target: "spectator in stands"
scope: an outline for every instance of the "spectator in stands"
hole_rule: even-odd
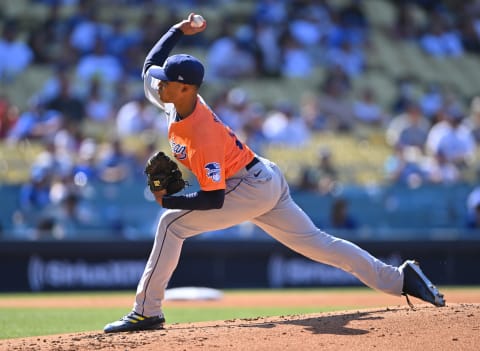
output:
[[[423,113],[432,123],[432,124],[436,122],[438,118],[438,114],[443,107],[445,102],[445,96],[441,86],[435,82],[430,82],[426,90],[419,99],[419,103]]]
[[[132,179],[133,173],[133,168],[135,164],[135,156],[124,150],[120,139],[115,139],[106,145],[106,151],[99,154],[98,165],[98,170],[100,179],[108,183],[116,183]]]
[[[363,9],[363,5],[361,0],[351,0],[344,5],[344,6],[340,8],[339,15],[341,22],[346,29],[348,39],[354,46],[363,44],[366,35],[369,28],[369,21]]]
[[[77,182],[81,184],[85,184],[92,181],[96,181],[100,179],[99,174],[99,170],[96,163],[97,162],[96,158],[98,150],[98,146],[96,141],[92,138],[85,138],[81,143],[77,153],[75,163],[72,170],[72,174],[74,178]]]
[[[276,77],[280,76],[282,61],[282,54],[280,46],[280,35],[277,27],[273,24],[261,21],[257,21],[255,24],[255,44],[257,47],[259,57],[258,59],[259,73],[263,76]]]
[[[52,109],[48,109],[43,102],[36,98],[32,98],[30,102],[27,110],[20,114],[17,122],[10,130],[7,135],[7,142],[14,144],[22,140],[28,139],[44,141],[52,139],[54,137],[55,133],[59,131],[63,123],[62,116],[60,112]]]
[[[466,124],[471,131],[473,137],[476,143],[476,147],[480,147],[480,96],[476,96],[471,100],[470,109],[470,114],[466,120]]]
[[[462,44],[465,50],[472,53],[476,54],[480,54],[480,30],[477,31],[475,18],[472,14],[467,14],[464,19],[460,23],[460,29]]]
[[[348,40],[347,35],[341,21],[338,11],[335,11],[329,7],[328,11],[328,20],[325,25],[326,38],[322,41],[324,42],[322,48],[325,51],[331,48],[335,47],[339,47],[343,41]],[[322,62],[326,61],[325,60],[325,52],[321,56]]]
[[[398,145],[405,146],[413,146],[418,148],[424,152],[425,150],[425,145],[430,128],[430,123],[422,113],[420,107],[415,101],[411,101],[408,105],[405,112],[394,117],[389,123],[386,129],[386,139],[388,144],[392,146]]]
[[[273,110],[268,113],[262,127],[263,134],[269,143],[300,147],[310,141],[310,132],[306,124],[301,115],[299,115],[293,105],[287,102],[282,102],[276,106]]]
[[[480,38],[480,6],[478,2],[479,1],[472,1],[465,6],[465,12],[468,14],[473,14],[471,15],[475,17],[473,19],[475,30],[476,32],[478,37]]]
[[[78,82],[88,87],[92,80],[99,80],[102,85],[102,89],[108,89],[113,84],[119,81],[124,76],[123,68],[118,58],[110,54],[106,50],[105,43],[99,38],[97,38],[92,52],[82,57],[78,62],[76,73]]]
[[[34,237],[34,239],[40,239],[44,238],[55,239],[73,239],[82,237],[90,231],[97,229],[103,229],[103,233],[108,226],[106,218],[101,219],[105,224],[103,228],[100,224],[101,215],[93,207],[91,202],[87,201],[83,201],[82,193],[86,184],[81,182],[73,177],[71,173],[61,177],[55,174],[51,183],[49,195],[50,201],[49,205],[43,210],[40,217],[37,221],[37,230],[39,226],[44,228],[43,237]]]
[[[62,84],[66,84],[70,80],[68,67],[62,63],[52,63],[52,74],[43,82],[41,87],[37,95],[44,101],[50,101],[57,97],[61,94]]]
[[[158,110],[148,103],[143,94],[137,94],[130,100],[120,107],[115,118],[117,135],[121,137],[137,135],[143,132],[154,131],[166,131],[167,125],[164,117],[160,116]]]
[[[66,145],[65,146],[66,137],[65,133],[58,132],[52,140],[48,140],[44,142],[44,150],[39,153],[33,160],[32,167],[35,168],[45,169],[50,174],[62,177],[70,174],[74,163],[74,159],[73,150]]]
[[[365,126],[378,128],[383,126],[387,120],[387,116],[379,102],[376,99],[374,91],[370,87],[366,87],[359,93],[362,95],[353,102],[353,111],[356,121],[360,124]]]
[[[352,80],[340,66],[333,67],[327,67],[326,69],[325,76],[322,87],[323,90],[328,90],[332,86],[338,89],[338,95],[344,98],[352,93]]]
[[[470,212],[475,209],[477,205],[480,204],[480,186],[478,185],[474,188],[472,189],[467,198],[467,203],[466,201],[467,209]]]
[[[49,240],[56,239],[53,233],[54,225],[55,223],[53,219],[47,216],[38,219],[33,226],[33,230],[27,230],[30,239],[37,240]]]
[[[78,130],[75,126],[66,126],[58,131],[55,135],[53,139],[53,143],[55,144],[56,152],[62,155],[62,157],[69,157],[73,155],[77,152],[80,142],[83,137],[82,132]]]
[[[243,128],[244,124],[248,122],[248,112],[250,103],[248,95],[244,89],[236,87],[226,91],[215,102],[215,110],[220,119],[235,132],[239,131]]]
[[[255,2],[255,7],[254,11],[253,16],[256,22],[263,22],[268,23],[274,25],[281,25],[287,22],[289,17],[289,10],[287,2],[280,0],[260,0]]]
[[[89,92],[85,100],[85,107],[86,119],[92,122],[100,124],[106,124],[114,119],[114,109],[112,105],[108,99],[102,96],[100,82],[97,80],[92,80],[90,86]]]
[[[138,52],[142,52],[142,42],[145,31],[150,30],[137,25],[134,27],[127,25],[127,21],[123,17],[113,18],[111,29],[107,32],[106,37],[102,40],[105,44],[106,50],[107,53],[117,58],[121,63],[124,73],[128,76],[137,79],[141,74],[142,59]]]
[[[419,38],[420,45],[426,53],[436,57],[457,57],[463,55],[464,50],[459,32],[454,28],[448,28],[444,19],[439,16],[432,16],[432,21],[423,35]]]
[[[237,136],[243,141],[249,145],[252,150],[258,154],[263,154],[264,150],[262,149],[269,143],[263,132],[262,128],[264,120],[265,112],[265,108],[262,104],[258,103],[253,103],[248,106],[247,113],[246,123],[243,124],[242,130],[238,132]]]
[[[128,48],[135,44],[140,43],[141,37],[141,32],[139,28],[131,28],[126,26],[127,23],[124,18],[120,17],[115,17],[111,26],[111,30],[107,31],[105,40],[104,40],[106,47],[106,51],[110,54],[122,59],[124,55]]]
[[[48,12],[45,18],[45,20],[41,22],[40,26],[42,31],[46,32],[46,37],[49,38],[50,44],[58,45],[61,42],[68,37],[70,28],[68,26],[67,19],[62,14],[62,2],[58,0],[52,0],[48,7]]]
[[[347,230],[353,230],[358,228],[358,223],[356,219],[350,212],[348,200],[343,198],[337,198],[332,202],[328,228],[334,229]]]
[[[354,124],[352,104],[348,96],[351,90],[350,83],[350,78],[339,67],[335,67],[329,70],[325,79],[319,99],[320,114],[326,118],[328,127],[329,130],[344,131],[350,131]]]
[[[476,186],[469,194],[467,198],[466,204],[467,210],[467,227],[471,229],[480,229],[480,186]]]
[[[148,161],[155,152],[158,151],[158,146],[156,141],[153,135],[146,138],[142,138],[143,142],[134,155],[134,159],[133,160],[135,164],[133,168],[134,176],[138,179],[143,181],[145,178],[144,168]]]
[[[333,161],[333,156],[331,150],[327,148],[321,148],[318,152],[317,164],[313,166],[305,166],[302,170],[300,180],[298,187],[303,190],[320,192],[322,194],[327,194],[333,191],[338,180],[338,171]]]
[[[399,1],[401,2],[395,2],[396,9],[395,14],[395,20],[393,25],[390,31],[394,39],[410,40],[414,41],[418,37],[419,31],[418,25],[415,17],[413,4],[410,2]]]
[[[149,50],[156,42],[158,39],[158,33],[162,32],[169,27],[169,23],[161,23],[157,18],[154,11],[152,11],[146,6],[144,11],[137,27],[140,29],[140,36],[141,34],[140,43],[140,51],[144,52],[145,50]],[[167,11],[166,18],[172,18],[172,19],[176,17],[174,10],[168,7],[162,7],[162,11]]]
[[[317,132],[318,131],[324,131],[329,128],[327,119],[322,113],[320,108],[320,104],[318,96],[312,92],[307,92],[302,95],[300,105],[300,113],[305,122],[310,130]]]
[[[32,64],[49,64],[53,60],[52,51],[52,46],[55,44],[51,37],[49,38],[48,34],[42,26],[37,26],[39,27],[30,31],[28,36],[27,43],[31,50],[33,55]]]
[[[74,178],[72,172],[69,172],[65,174],[60,174],[50,173],[52,174],[50,190],[50,194],[49,194],[51,205],[50,207],[54,207],[60,203],[68,194],[76,192],[80,189]]]
[[[78,195],[72,192],[71,193],[67,193],[54,210],[51,211],[52,219],[54,221],[54,225],[52,229],[53,236],[58,239],[76,238],[80,237],[79,232],[82,220],[78,205],[80,199]]]
[[[364,71],[365,65],[365,59],[364,54],[361,49],[354,47],[348,40],[344,40],[339,47],[334,47],[328,50],[326,57],[326,61],[327,65],[331,66],[339,66],[349,77],[353,78],[357,77]]]
[[[459,182],[461,179],[461,174],[458,168],[454,163],[449,161],[443,151],[438,150],[436,154],[432,156],[426,157],[423,161],[421,166],[425,173],[426,177],[426,181],[431,183],[438,184],[453,184]]]
[[[289,33],[288,33],[282,37],[280,43],[282,57],[281,76],[289,78],[306,78],[311,75],[315,66],[311,56],[305,47],[293,36]]]
[[[93,2],[89,3],[88,1],[80,1],[80,3],[86,3],[79,12],[76,12],[75,16],[70,19],[72,27],[70,37],[70,43],[77,51],[80,57],[91,53],[97,50],[99,43],[107,39],[109,33],[111,33],[112,29],[110,25],[99,21],[97,17],[98,10],[94,8]]]
[[[397,95],[390,109],[391,113],[395,115],[405,112],[408,106],[411,102],[416,100],[414,88],[415,85],[412,78],[407,76],[408,77],[402,77],[396,80],[396,87]]]
[[[9,19],[4,22],[3,26],[2,35],[0,38],[0,82],[11,82],[23,71],[30,65],[34,57],[31,48],[24,42],[18,38],[19,36],[18,20],[14,19]]]
[[[400,144],[397,144],[394,149],[394,153],[387,158],[384,165],[384,169],[387,181],[397,184],[403,184],[413,188],[420,186],[425,182],[426,178],[425,172],[422,168],[421,165],[423,161],[421,152],[418,148],[409,146],[404,146]]]
[[[122,83],[118,82],[115,86],[112,92],[115,95],[113,96],[108,95],[107,98],[112,104],[114,111],[115,116],[114,119],[115,119],[118,112],[121,107],[133,99],[132,97],[137,93],[132,92],[132,87]]]
[[[469,166],[472,162],[474,158],[476,145],[470,129],[464,124],[462,124],[463,118],[463,113],[456,111],[452,111],[447,116],[448,127],[445,129],[445,133],[439,138],[437,148],[432,151],[438,152],[442,152],[447,161],[454,163],[458,167],[462,169]]]
[[[477,204],[472,213],[468,216],[467,223],[467,228],[474,230],[480,230],[480,203],[478,204]]]
[[[109,228],[108,221],[103,219],[104,223],[99,223],[99,216],[89,204],[85,202],[80,194],[74,190],[68,189],[58,201],[50,207],[45,216],[53,221],[53,225],[51,231],[53,238],[58,240],[73,239],[81,239],[86,237],[86,235],[92,235],[96,236],[100,233],[103,237]]]
[[[19,110],[17,106],[11,104],[10,99],[6,96],[0,96],[0,141],[7,137],[8,134],[17,122],[19,115]]]
[[[75,49],[70,44],[67,37],[61,38],[61,42],[58,43],[52,53],[53,57],[52,62],[51,61],[52,66],[62,66],[68,69],[68,73],[74,73],[78,63],[79,57]]]
[[[49,206],[50,202],[51,175],[48,170],[40,167],[36,167],[31,169],[30,180],[26,183],[22,184],[19,191],[19,209],[26,220],[31,224],[36,222],[38,218],[42,215],[44,210]]]
[[[134,42],[126,48],[121,58],[123,69],[127,79],[134,79],[134,80],[138,79],[138,76],[141,76],[142,64],[143,59],[142,54],[141,43]]]
[[[46,106],[51,109],[58,111],[62,114],[65,124],[68,125],[72,124],[79,126],[85,117],[85,102],[78,95],[78,93],[74,92],[72,84],[68,75],[64,73],[59,74],[57,83],[58,85],[57,92],[58,94],[53,96],[51,99],[46,101]]]
[[[94,9],[95,2],[91,0],[60,0],[62,4],[66,2],[70,1],[70,5],[74,7],[71,13],[66,17],[67,27],[67,32],[70,34],[76,26],[80,23],[89,19],[91,15],[90,12],[94,11],[94,10],[98,11],[98,8]],[[54,2],[58,0],[43,0],[46,1]]]
[[[47,13],[45,17],[41,16],[37,16],[33,21],[33,28],[30,30],[28,42],[34,54],[34,64],[50,64],[58,58],[64,60],[71,54],[66,54],[72,49],[68,40],[69,30],[67,21],[65,17],[62,13],[62,6],[60,1],[51,1],[48,5]],[[76,57],[76,52],[74,56]]]
[[[250,46],[253,41],[253,29],[249,27],[241,27],[231,36],[231,25],[226,18],[222,24],[222,28],[218,37],[214,40],[209,48],[206,60],[207,64],[210,68],[206,73],[206,80],[216,81],[221,80],[230,80],[239,78],[254,77],[258,71],[258,67],[256,57]],[[234,66],[231,62],[235,62]]]
[[[461,121],[462,117],[462,112],[460,107],[455,104],[450,105],[444,105],[440,110],[437,115],[437,120],[432,126],[429,131],[426,142],[426,153],[434,154],[438,148],[439,140],[452,129],[452,125],[450,120],[456,118]],[[460,123],[459,128],[460,126],[460,131],[468,127],[464,123]]]
[[[322,12],[320,16],[317,15],[319,11],[315,11],[313,5],[308,5],[305,7],[299,7],[290,16],[288,21],[289,33],[292,40],[304,48],[310,48],[313,46],[319,46],[326,33],[323,20],[328,19],[328,13]]]

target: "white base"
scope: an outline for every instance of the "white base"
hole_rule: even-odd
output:
[[[223,297],[223,293],[220,291],[212,288],[198,287],[182,287],[178,288],[167,289],[165,293],[165,300],[218,300]]]

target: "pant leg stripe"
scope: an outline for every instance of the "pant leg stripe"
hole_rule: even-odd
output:
[[[143,298],[142,307],[142,316],[144,313],[144,306],[147,294],[147,292],[150,282],[151,278],[153,275],[157,267],[158,262],[163,249],[164,244],[169,226],[175,222],[177,220],[181,218],[192,211],[189,211],[171,221],[166,227],[163,240],[156,260],[152,271],[145,285],[144,300]]]
[[[142,307],[142,316],[144,313],[144,306],[147,294],[147,292],[150,282],[151,278],[153,275],[155,270],[156,270],[159,259],[162,252],[168,229],[174,222],[188,214],[194,211],[195,210],[191,210],[187,212],[176,218],[169,223],[166,227],[164,237],[154,266],[152,272],[145,285],[144,300],[143,298]],[[243,181],[244,180],[240,180],[238,184],[236,186],[226,193],[226,195],[230,193],[236,189]]]

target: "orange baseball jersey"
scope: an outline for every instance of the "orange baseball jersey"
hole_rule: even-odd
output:
[[[202,190],[212,190],[225,189],[226,185],[225,181],[253,159],[254,153],[249,147],[237,139],[231,129],[222,122],[200,97],[198,97],[196,107],[192,114],[183,120],[170,123],[168,135],[171,148],[175,158],[194,173]]]
[[[147,70],[144,80],[144,89],[147,99],[165,112],[168,125],[168,135],[171,148],[176,159],[189,169],[196,177],[202,190],[210,191],[226,188],[226,180],[248,164],[255,156],[253,151],[245,144],[239,141],[231,129],[222,122],[209,107],[200,95],[198,95],[196,107],[192,114],[183,120],[176,121],[177,111],[172,103],[164,103],[159,97],[157,92],[158,80],[152,77]]]

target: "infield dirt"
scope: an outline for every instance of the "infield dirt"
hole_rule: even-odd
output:
[[[362,309],[347,311],[219,321],[178,324],[167,324],[163,330],[109,334],[98,331],[4,340],[0,341],[0,350],[78,351],[89,350],[109,351],[114,350],[170,350],[325,350],[480,350],[480,298],[477,293],[456,290],[446,291],[447,307],[439,308],[424,304],[413,298],[415,309],[410,309],[402,299],[381,294],[353,294],[333,293],[309,294],[296,301],[293,295],[263,293],[259,295],[226,295],[224,299],[212,303],[219,305],[237,306],[258,304],[276,306],[280,304],[292,306],[359,305]],[[91,298],[68,302],[77,306],[91,306],[98,302]],[[194,306],[213,302],[178,302],[170,301],[169,305],[183,305]],[[131,304],[130,300],[121,298],[110,303],[117,305]],[[68,299],[56,299],[56,307],[60,302],[67,306]],[[28,306],[29,299],[22,299],[24,306]],[[46,299],[46,306],[53,302]],[[38,299],[35,304],[38,308]]]

